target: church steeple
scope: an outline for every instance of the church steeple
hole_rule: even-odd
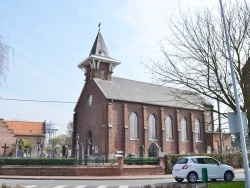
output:
[[[96,37],[95,41],[91,50],[89,56],[94,55],[98,55],[106,57],[110,57],[105,43],[103,39],[102,35],[100,31],[98,31],[98,33]]]
[[[95,40],[91,50],[88,58],[87,58],[78,65],[79,68],[84,70],[85,72],[86,77],[86,81],[90,81],[94,78],[98,78],[106,80],[111,80],[112,78],[111,76],[115,67],[120,64],[120,61],[114,59],[110,57],[109,53],[101,33],[100,30],[100,22],[99,24],[99,29]]]

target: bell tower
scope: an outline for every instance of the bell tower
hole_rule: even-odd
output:
[[[99,24],[99,29],[95,40],[89,55],[86,59],[81,62],[78,66],[80,69],[84,70],[86,78],[86,83],[91,81],[95,78],[110,81],[112,80],[112,74],[115,67],[120,64],[120,61],[114,59],[110,57],[110,56],[100,30],[100,22]]]

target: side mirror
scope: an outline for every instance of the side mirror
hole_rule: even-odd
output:
[[[220,164],[222,163],[218,162],[218,166],[222,165]]]

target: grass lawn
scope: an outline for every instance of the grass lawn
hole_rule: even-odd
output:
[[[245,188],[245,182],[212,182],[214,183],[209,183],[205,185],[204,184],[202,185],[192,184],[176,185],[177,184],[162,186],[164,185],[157,186],[154,188]],[[148,185],[144,186],[144,188],[152,188],[152,186],[151,185]]]
[[[208,184],[208,188],[245,188],[245,182],[225,182],[221,183],[217,182],[218,183],[210,183]]]

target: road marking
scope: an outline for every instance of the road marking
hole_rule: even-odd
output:
[[[36,185],[30,185],[26,186],[22,186],[22,188],[33,188],[38,186]]]
[[[82,185],[74,187],[75,188],[84,188],[88,186],[86,185]]]
[[[67,186],[68,185],[60,185],[53,187],[54,188],[63,188]]]
[[[96,187],[97,188],[106,188],[107,186],[108,185],[104,185]]]
[[[126,185],[123,185],[119,186],[119,188],[128,188],[130,186]]]

